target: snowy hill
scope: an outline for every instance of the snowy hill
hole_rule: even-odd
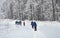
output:
[[[31,27],[30,22],[32,22],[28,20],[24,21],[26,22],[26,26],[23,26],[23,23],[22,26],[18,25],[15,24],[15,21],[17,20],[4,19],[0,19],[0,38],[58,38],[56,37],[60,38],[60,23],[56,21],[36,21],[38,26],[37,27],[37,31],[34,31]]]

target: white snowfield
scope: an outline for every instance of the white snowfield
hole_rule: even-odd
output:
[[[60,22],[56,21],[51,22],[53,21],[36,21],[37,23],[37,31],[34,31],[34,29],[32,29],[31,24],[30,26],[31,21],[25,20],[26,24],[24,27],[22,23],[21,27],[20,25],[16,25],[15,22],[17,20],[4,19],[0,19],[0,38],[60,38]],[[23,22],[23,21],[22,20],[22,22]]]

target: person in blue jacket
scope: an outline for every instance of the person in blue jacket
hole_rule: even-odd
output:
[[[37,24],[34,20],[33,24],[34,26],[34,30],[37,31]]]

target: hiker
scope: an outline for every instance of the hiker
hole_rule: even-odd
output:
[[[34,30],[37,31],[37,24],[34,20],[33,24],[34,26]]]
[[[19,21],[20,26],[22,23],[22,21]]]
[[[33,21],[31,21],[32,29],[33,27]]]
[[[15,24],[18,24],[18,21],[16,21]]]
[[[23,22],[24,27],[25,26],[25,22]]]

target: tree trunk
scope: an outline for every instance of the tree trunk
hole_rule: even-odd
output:
[[[53,10],[53,21],[55,21],[55,7],[54,0],[52,0],[52,4]]]

